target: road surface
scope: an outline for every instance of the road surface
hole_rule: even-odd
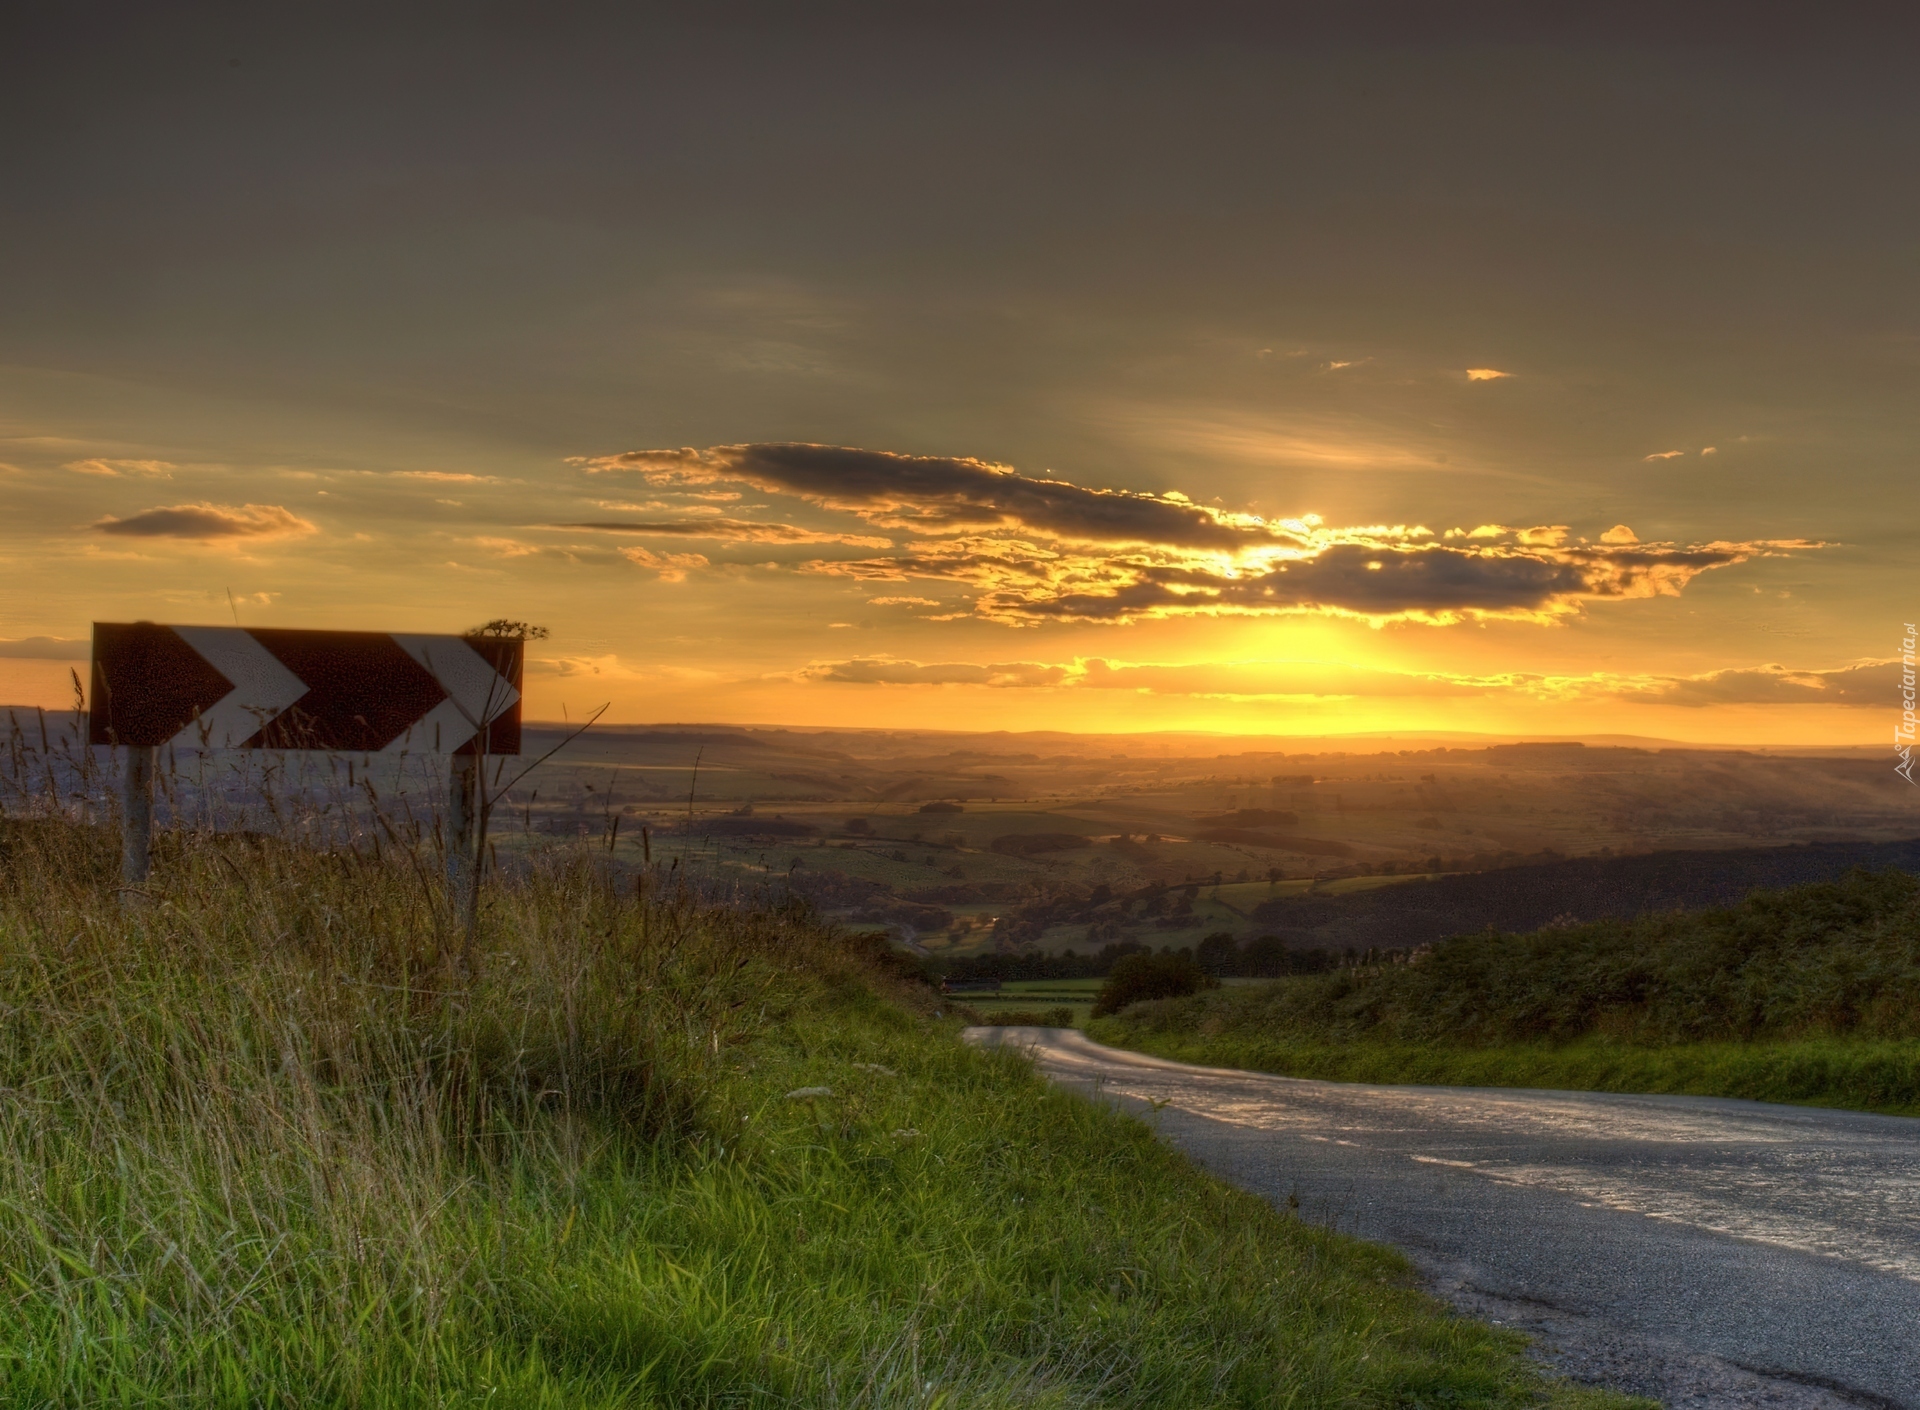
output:
[[[1283,1205],[1297,1197],[1301,1215],[1405,1250],[1439,1294],[1468,1312],[1537,1333],[1550,1359],[1575,1378],[1637,1391],[1676,1407],[1920,1406],[1920,1120],[1708,1098],[1341,1084],[1190,1066],[1099,1046],[1071,1029],[968,1029],[970,1041],[1026,1047],[1049,1079],[1143,1113],[1168,1140],[1220,1176]]]

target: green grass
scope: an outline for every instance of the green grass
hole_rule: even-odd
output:
[[[1069,1026],[1085,1027],[1094,998],[1104,980],[1094,979],[1007,981],[998,994],[976,994],[964,996],[963,1003],[989,1023],[1034,1022],[1058,1027],[1056,1009],[1067,1009]]]
[[[968,1049],[934,994],[896,979],[886,959],[797,915],[701,912],[677,895],[613,884],[586,850],[553,856],[515,885],[494,888],[473,942],[454,928],[424,858],[323,856],[255,842],[168,837],[146,905],[120,910],[110,887],[112,837],[57,824],[0,828],[0,1406],[336,1406],[1487,1407],[1623,1405],[1619,1398],[1544,1385],[1513,1335],[1452,1317],[1412,1288],[1397,1256],[1302,1224],[1203,1175],[1133,1120],[1049,1089],[1017,1055]]]
[[[1563,1046],[1521,1045],[1465,1048],[1361,1042],[1336,1045],[1242,1036],[1211,1036],[1148,1030],[1123,1014],[1086,1025],[1095,1040],[1181,1061],[1334,1081],[1704,1095],[1920,1116],[1920,1041],[1812,1039],[1789,1043],[1713,1043],[1649,1047],[1592,1040]]]
[[[1691,1093],[1920,1115],[1920,884],[1902,873],[1856,873],[1840,881],[1754,895],[1739,907],[1508,935],[1461,936],[1400,962],[1218,990],[1132,1008],[1089,1026],[1098,1040],[1193,1062],[1339,1080]]]

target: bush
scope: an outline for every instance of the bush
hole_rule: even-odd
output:
[[[1010,1009],[986,1012],[981,1019],[981,1026],[1015,1026],[1072,1027],[1072,1011],[1069,1006],[1060,1005],[1034,1010]]]
[[[1127,956],[1115,963],[1092,1008],[1092,1017],[1098,1017],[1117,1012],[1131,1004],[1147,1000],[1186,997],[1206,988],[1216,987],[1218,982],[1190,957],[1183,954],[1166,955],[1136,954]]]
[[[1091,846],[1089,839],[1081,835],[1060,833],[1026,833],[1005,835],[993,839],[989,847],[993,852],[1016,857],[1024,857]]]

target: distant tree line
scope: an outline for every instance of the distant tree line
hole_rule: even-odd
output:
[[[1374,957],[1359,951],[1337,952],[1321,949],[1290,949],[1276,936],[1260,936],[1243,943],[1227,932],[1207,936],[1198,946],[1161,947],[1158,951],[1137,941],[1117,941],[1087,954],[1068,949],[1056,954],[988,954],[930,961],[929,969],[941,977],[956,979],[1053,980],[1109,977],[1119,962],[1135,955],[1180,958],[1212,977],[1275,978],[1291,975],[1325,973],[1346,964],[1363,963]]]
[[[1834,843],[1560,859],[1344,894],[1270,898],[1253,907],[1252,919],[1295,949],[1322,948],[1337,952],[1383,948],[1408,949],[1458,935],[1497,931],[1522,934],[1550,925],[1617,919],[1738,903],[1753,891],[1836,880],[1856,867],[1920,870],[1920,840],[1885,843]]]

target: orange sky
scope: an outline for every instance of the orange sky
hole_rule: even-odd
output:
[[[1904,624],[1920,607],[1905,578],[1919,329],[1908,192],[1884,181],[1920,136],[1912,88],[1865,50],[1830,58],[1760,29],[1738,49],[1547,27],[1431,36],[1115,24],[1106,35],[840,21],[829,7],[805,27],[733,28],[615,16],[564,32],[390,30],[346,39],[265,14],[216,34],[185,25],[84,37],[53,15],[0,62],[13,196],[1,218],[0,701],[64,706],[93,619],[456,631],[504,614],[548,625],[528,678],[535,716],[612,705],[610,719],[1109,731],[1619,733],[1712,743],[1891,743]]]

